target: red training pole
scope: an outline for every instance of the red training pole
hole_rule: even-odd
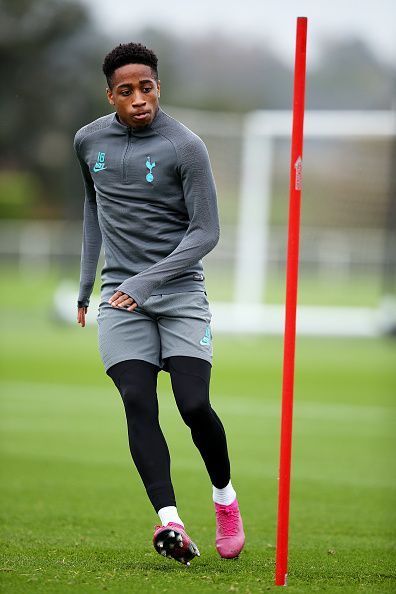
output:
[[[293,405],[294,373],[297,293],[299,249],[300,213],[302,173],[303,138],[306,59],[307,17],[297,17],[297,24],[294,81],[293,110],[293,124],[291,154],[289,216],[287,262],[286,299],[283,371],[282,404],[280,450],[277,539],[276,550],[276,563],[275,584],[281,586],[287,585],[288,545],[290,499],[290,483]]]

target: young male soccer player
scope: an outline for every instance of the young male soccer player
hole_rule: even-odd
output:
[[[216,549],[223,558],[237,557],[244,546],[244,532],[235,492],[230,479],[230,465],[224,428],[209,400],[209,386],[212,363],[211,316],[204,281],[202,258],[215,247],[220,236],[216,192],[207,150],[202,140],[182,124],[165,113],[159,106],[160,88],[156,55],[141,44],[130,43],[117,46],[104,58],[103,71],[107,80],[107,98],[116,111],[98,119],[81,128],[75,135],[74,146],[81,167],[85,190],[82,254],[77,322],[83,327],[95,279],[98,260],[103,240],[105,260],[101,275],[101,300],[97,316],[99,348],[105,370],[120,392],[125,409],[131,454],[161,524],[155,527],[153,543],[158,552],[186,564],[200,552],[187,533],[178,512],[170,474],[170,455],[158,420],[157,375],[161,369],[170,373],[172,388],[180,414],[191,431],[192,438],[203,459],[213,486],[213,496],[216,518]]]

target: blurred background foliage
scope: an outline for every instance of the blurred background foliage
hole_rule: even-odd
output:
[[[0,218],[74,219],[82,216],[82,193],[80,175],[72,149],[72,142],[75,131],[84,124],[111,111],[105,96],[105,80],[101,70],[104,55],[122,40],[108,37],[95,26],[86,7],[74,0],[0,0],[0,66],[3,85],[0,107],[3,115],[0,138],[2,156],[0,175]],[[131,27],[130,40],[143,42],[158,53],[163,103],[175,106],[244,113],[254,109],[290,109],[292,72],[267,46],[250,40],[206,33],[200,39],[178,36],[155,29],[135,30]],[[347,40],[325,40],[320,62],[309,69],[307,109],[389,109],[392,105],[392,94],[395,87],[395,72],[386,62],[382,63],[361,39],[351,38]]]

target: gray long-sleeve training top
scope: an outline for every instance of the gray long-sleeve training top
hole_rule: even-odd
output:
[[[85,190],[82,248],[78,307],[88,306],[96,275],[98,261],[103,240],[105,261],[101,274],[101,297],[106,300],[117,290],[124,292],[141,305],[152,295],[205,289],[202,258],[215,247],[219,239],[219,219],[215,184],[206,146],[197,135],[159,108],[151,124],[141,128],[132,128],[121,123],[115,113],[101,117],[78,130],[74,139],[74,146],[81,168]]]

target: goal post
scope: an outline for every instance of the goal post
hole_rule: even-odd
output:
[[[242,164],[238,223],[236,237],[234,288],[234,303],[261,303],[268,277],[268,251],[269,243],[271,202],[273,198],[273,173],[274,145],[276,140],[289,138],[292,124],[292,112],[287,110],[259,110],[246,115],[243,129]],[[396,134],[396,115],[394,111],[324,110],[306,110],[304,121],[304,138],[321,140],[374,139],[393,139]]]

